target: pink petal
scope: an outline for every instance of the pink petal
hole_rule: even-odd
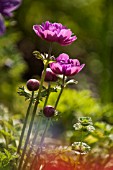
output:
[[[72,60],[74,65],[76,66],[80,66],[80,64],[79,60],[75,59]]]
[[[68,62],[66,61],[70,58],[69,57],[67,54],[63,53],[59,55],[56,59],[57,62],[63,61]]]
[[[72,33],[70,29],[62,29],[59,34],[58,37],[62,36],[63,37],[67,39],[71,37]]]
[[[67,65],[69,66],[66,68],[65,67],[65,71],[64,75],[67,76],[71,76],[71,65]]]
[[[71,75],[74,75],[78,73],[82,70],[85,65],[85,64],[80,65],[82,66],[76,66],[71,68]]]
[[[48,40],[49,41],[56,41],[57,40],[57,36],[56,32],[52,32],[52,31],[47,30],[43,32],[44,36],[44,38]]]
[[[33,29],[38,36],[42,38],[41,31],[42,33],[42,31],[39,25],[33,25]]]
[[[62,74],[62,66],[58,63],[50,63],[50,67],[52,71],[56,74]]]
[[[62,43],[58,42],[63,46],[69,45],[77,39],[77,38],[78,37],[74,36],[69,39],[67,39],[61,42]]]

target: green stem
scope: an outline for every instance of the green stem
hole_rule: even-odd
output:
[[[30,170],[32,170],[32,169],[36,163],[36,159],[38,154],[39,156],[41,149],[41,148],[43,144],[45,136],[50,125],[50,120],[51,120],[50,118],[47,122],[44,132],[42,136],[40,144],[38,148],[35,156],[31,165]],[[57,106],[60,99],[62,93],[65,86],[65,76],[63,75],[62,85],[61,86],[61,90],[56,101],[54,109],[55,107],[55,110]]]
[[[32,105],[34,93],[34,91],[32,91],[32,95],[30,101],[27,111],[24,123],[21,134],[18,147],[17,150],[17,154],[21,153],[20,152],[20,150],[21,148],[24,135],[27,123],[30,112],[31,107]]]
[[[41,140],[39,145],[39,148],[38,147],[37,154],[39,154],[41,150],[40,149],[41,149],[44,141],[44,139],[48,129],[48,130],[51,122],[51,118],[48,119],[46,123],[46,127],[42,136]],[[40,151],[39,151],[40,150]]]
[[[38,124],[38,125],[36,129],[37,129],[34,136],[31,146],[28,152],[27,157],[25,161],[24,165],[22,169],[25,170],[25,169],[27,166],[27,164],[31,154],[33,146],[34,145],[37,138],[40,127],[42,121],[42,117],[41,116]],[[50,88],[51,86],[49,81],[48,85],[47,94],[44,104],[43,109],[46,105],[49,97],[50,92]]]
[[[44,140],[45,136],[50,125],[51,119],[49,118],[46,123],[46,125],[43,135],[42,135],[40,143],[35,156],[31,165],[30,170],[32,170],[34,166],[36,163],[36,159],[39,154],[40,154],[41,150]]]
[[[51,85],[49,81],[48,85],[47,94],[44,104],[43,109],[47,104],[47,103],[50,93],[50,89]]]
[[[50,45],[48,53],[48,60],[49,60],[51,56],[52,48],[53,43],[50,43]]]
[[[37,100],[36,100],[32,115],[28,131],[25,143],[21,157],[20,162],[18,168],[18,170],[22,170],[21,169],[23,162],[26,151],[30,136],[32,129],[32,125],[33,127],[34,120],[36,113],[39,102],[40,97],[43,84],[46,72],[46,69],[49,63],[49,61],[51,54],[52,47],[50,43],[50,50],[49,48],[48,58],[45,64],[44,65],[44,71],[43,76],[42,76],[40,85],[37,97]]]
[[[83,136],[83,130],[81,133],[81,137],[80,146],[80,151],[82,148]],[[81,155],[81,152],[80,153]]]
[[[63,74],[63,78],[61,88],[60,92],[56,101],[54,109],[55,108],[56,109],[61,96],[64,89],[65,83],[65,76]]]
[[[24,164],[22,170],[24,170],[28,167],[27,166],[30,156],[32,152],[33,146],[35,144],[38,134],[42,120],[42,117],[40,117],[38,124],[38,126],[33,139],[32,142],[30,149],[28,151],[26,159]]]
[[[40,85],[38,94],[37,99],[35,103],[35,104],[32,115],[29,127],[27,136],[26,140],[22,154],[19,165],[18,170],[21,170],[22,165],[25,154],[29,140],[32,129],[33,123],[34,123],[34,119],[36,114],[37,109],[40,97],[42,87],[45,76],[46,70],[48,63],[44,66],[44,72],[43,76],[41,80],[41,84]]]

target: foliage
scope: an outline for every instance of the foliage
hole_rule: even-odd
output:
[[[88,144],[92,147],[96,148],[96,147],[101,149],[105,147],[109,153],[109,149],[107,149],[106,146],[112,147],[111,142],[112,144],[112,137],[113,133],[112,126],[113,122],[112,119],[113,111],[113,107],[112,103],[110,104],[103,105],[99,100],[93,97],[92,96],[90,91],[86,90],[78,91],[70,89],[65,89],[62,96],[60,100],[60,104],[58,105],[58,109],[60,116],[59,121],[55,123],[51,129],[52,133],[53,131],[53,136],[57,138],[60,135],[61,138],[64,142],[65,143],[66,141],[72,143],[75,141],[80,141],[81,137],[79,132],[75,131],[72,125],[73,124],[77,123],[78,119],[80,116],[84,116],[91,117],[94,124],[94,126],[96,130],[94,132],[88,133],[86,135],[84,139],[84,142],[88,142]],[[55,100],[57,97],[57,93],[55,93],[50,95],[49,101],[48,103],[52,105],[54,104]],[[68,97],[70,93],[71,95],[71,99]],[[59,131],[59,135],[58,134]]]
[[[18,137],[20,134],[21,127],[20,122],[15,119],[14,117],[10,118],[11,113],[9,113],[8,109],[1,104],[0,107],[0,169],[3,170],[12,170],[16,165],[16,160],[18,157],[17,153],[16,155],[17,145]]]
[[[103,120],[103,115],[107,115],[105,113],[109,111],[109,114],[111,117],[112,113],[112,104],[106,105],[103,106],[99,100],[94,98],[91,96],[91,92],[86,90],[82,91],[78,91],[69,89],[65,89],[62,96],[60,101],[60,105],[58,105],[58,110],[60,115],[61,113],[60,119],[60,123],[54,123],[57,125],[51,125],[51,128],[55,130],[53,132],[53,136],[55,135],[58,125],[60,129],[60,135],[63,143],[67,142],[71,143],[82,140],[79,137],[79,132],[75,131],[73,127],[73,123],[77,123],[77,119],[81,116],[91,116],[96,130],[94,132],[88,133],[84,137],[83,141],[87,143],[91,146],[91,154],[92,156],[95,152],[95,158],[92,157],[92,161],[96,162],[95,161],[97,158],[101,156],[102,160],[106,152],[110,157],[109,152],[112,151],[113,146],[112,143],[113,130],[112,125],[108,124],[110,123],[112,124],[111,118],[107,119],[104,119],[104,123]],[[3,142],[1,144],[1,153],[3,162],[5,158],[5,168],[11,164],[14,164],[15,160],[18,156],[14,154],[17,148],[16,141],[18,141],[18,133],[19,135],[21,129],[19,124],[21,123],[17,121],[17,126],[14,126],[14,119],[8,118],[11,114],[7,109],[1,105],[1,112],[0,110],[1,116],[1,126],[0,135]],[[57,93],[51,93],[50,98],[48,103],[53,105],[57,96]],[[70,96],[68,95],[71,94],[71,100],[66,96]],[[40,102],[40,108],[41,106],[43,102]],[[9,154],[7,156],[7,150]],[[103,152],[104,153],[100,155],[101,152]],[[4,146],[6,150],[3,149]],[[12,154],[11,158],[10,154]],[[8,143],[5,142],[7,141]]]
[[[35,168],[37,170],[38,170],[40,166],[41,168],[42,166],[43,170],[53,170],[55,167],[55,170],[80,170],[78,169],[84,170],[89,169],[94,170],[98,169],[103,170],[112,170],[113,166],[112,158],[113,154],[112,152],[107,158],[104,154],[104,159],[101,159],[101,157],[95,156],[93,151],[86,155],[78,155],[73,152],[70,147],[66,146],[57,146],[53,144],[54,145],[46,145],[43,149],[43,151],[40,157],[37,156],[37,162]],[[29,161],[32,161],[32,157],[31,157]],[[101,153],[99,153],[99,156],[101,156]]]
[[[90,169],[96,169],[98,168],[103,170],[109,168],[113,168],[112,164],[113,150],[113,104],[111,103],[105,104],[101,103],[101,99],[105,102],[113,101],[112,87],[113,83],[112,67],[111,66],[113,62],[112,57],[112,28],[113,24],[112,19],[112,1],[102,0],[93,0],[89,2],[88,0],[80,1],[82,0],[71,0],[73,1],[65,0],[55,1],[53,7],[53,2],[50,0],[43,0],[35,1],[25,0],[17,14],[18,24],[18,30],[22,33],[20,38],[20,33],[11,33],[11,30],[0,39],[0,59],[1,57],[0,68],[1,73],[0,82],[1,80],[0,86],[1,92],[0,99],[0,103],[4,103],[10,110],[10,111],[2,105],[0,105],[0,170],[11,170],[11,165],[14,169],[18,155],[16,155],[18,137],[21,131],[20,122],[15,121],[15,117],[21,118],[23,121],[25,109],[31,97],[31,93],[26,90],[26,88],[20,87],[19,92],[20,96],[25,96],[27,100],[26,104],[23,104],[23,98],[20,99],[16,93],[18,84],[20,84],[21,79],[25,66],[21,57],[21,53],[17,49],[16,43],[21,39],[20,46],[23,45],[23,51],[26,56],[30,55],[30,51],[35,45],[43,51],[46,47],[46,43],[42,47],[42,42],[32,37],[34,33],[30,31],[33,24],[38,24],[45,20],[56,21],[68,26],[69,24],[80,40],[77,40],[77,44],[67,48],[69,54],[74,57],[79,54],[80,60],[86,60],[83,62],[87,64],[86,74],[81,74],[82,80],[82,85],[77,87],[79,90],[82,86],[82,89],[92,89],[93,93],[88,90],[83,90],[79,91],[70,89],[64,91],[60,101],[60,105],[58,105],[58,110],[59,122],[55,122],[51,127],[53,137],[57,138],[59,134],[62,143],[70,144],[74,143],[79,145],[79,149],[81,146],[81,139],[80,134],[85,133],[82,140],[83,140],[82,144],[86,143],[91,146],[92,150],[86,157],[79,157],[82,161],[76,161],[72,159],[77,157],[68,156],[69,150],[62,147],[59,158],[57,155],[59,152],[59,148],[54,148],[46,150],[42,155],[41,163],[45,161],[47,166],[43,167],[46,169],[55,165],[55,161],[51,162],[48,158],[53,156],[53,159],[57,157],[55,160],[59,164],[67,163],[72,164],[71,169],[73,165],[76,165],[78,169],[83,168],[88,169],[90,164]],[[86,116],[92,118],[96,130],[94,132],[86,133],[87,128],[80,125],[80,117],[84,117]],[[42,107],[42,103],[47,95],[47,88],[43,86],[39,100],[40,102],[40,107]],[[48,103],[53,106],[57,97],[57,93],[52,93]],[[54,51],[57,55],[63,47],[55,46]],[[51,87],[50,92],[60,92],[56,88]],[[77,125],[76,128],[81,127],[81,131],[75,130],[74,131],[73,124]],[[39,58],[43,60],[43,56],[39,55],[35,50],[35,54]],[[85,83],[87,78],[89,80],[89,84]],[[93,95],[102,97],[96,99]],[[63,154],[66,149],[67,155]],[[22,82],[22,86],[26,83]],[[34,101],[36,101],[36,97],[34,97]],[[79,76],[76,77],[79,81]],[[40,115],[43,113],[40,110]],[[47,15],[44,14],[46,10]],[[57,119],[53,119],[54,122]],[[92,128],[90,124],[90,130]],[[98,164],[98,158],[100,162]],[[99,165],[101,161],[102,165]]]
[[[99,100],[93,97],[92,98],[91,92],[87,90],[79,91],[74,90],[70,89],[65,89],[62,96],[60,100],[60,105],[58,105],[58,110],[61,115],[59,120],[60,122],[61,123],[57,122],[50,128],[55,130],[51,131],[53,132],[53,136],[56,137],[58,136],[58,132],[60,132],[59,134],[61,138],[64,142],[68,142],[72,143],[81,139],[80,132],[75,131],[71,124],[73,124],[77,123],[78,119],[80,116],[84,116],[91,117],[94,124],[94,126],[96,130],[93,132],[89,133],[88,132],[84,138],[84,142],[86,142],[93,148],[98,148],[97,151],[102,149],[103,150],[109,152],[110,148],[112,148],[112,141],[113,129],[112,127],[113,123],[112,119],[113,111],[113,107],[112,103],[110,104],[103,105]],[[49,104],[53,104],[54,103],[57,96],[56,92],[55,94],[51,94],[50,98],[49,99]],[[70,93],[71,95],[71,99],[67,97]]]
[[[69,89],[65,89],[62,96],[60,100],[60,104],[58,105],[58,109],[62,116],[61,119],[63,119],[64,125],[65,123],[65,128],[69,127],[69,122],[74,122],[72,123],[76,122],[77,118],[78,117],[83,116],[87,116],[92,118],[93,122],[99,121],[103,121],[102,120],[111,124],[113,124],[112,119],[113,110],[113,106],[111,102],[111,104],[102,104],[100,100],[93,97],[91,91],[87,90],[79,90],[79,91],[71,89],[67,88]],[[55,100],[57,96],[57,93],[53,93],[55,94],[51,94],[48,103],[50,104],[54,104]],[[67,122],[68,120],[68,124]]]
[[[21,79],[23,70],[24,72],[25,66],[25,65],[21,57],[21,55],[19,51],[18,52],[17,47],[15,43],[17,40],[19,36],[19,34],[17,33],[16,33],[9,34],[5,34],[5,36],[0,38],[0,70],[1,74],[0,79],[0,90],[1,88],[0,102],[1,102],[8,106],[8,108],[12,111],[17,113],[19,110],[19,108],[15,108],[15,101],[17,97],[16,90],[17,87],[22,78]]]

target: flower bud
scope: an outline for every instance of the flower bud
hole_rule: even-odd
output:
[[[46,106],[43,110],[44,115],[47,117],[51,117],[55,115],[55,110],[52,106],[48,105],[49,106]]]
[[[39,89],[39,85],[40,85],[39,81],[35,79],[29,79],[26,84],[27,87],[29,91],[35,91]]]
[[[55,73],[54,74],[50,68],[47,68],[46,70],[45,79],[44,80],[48,82],[49,81],[53,81],[53,82],[57,81],[58,78]],[[43,73],[42,74],[43,76]]]

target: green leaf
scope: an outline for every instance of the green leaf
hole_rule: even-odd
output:
[[[67,80],[66,85],[73,84],[78,84],[78,81],[77,81],[73,79],[72,79],[68,81]]]
[[[11,135],[12,134],[5,131],[2,129],[1,131],[0,129],[0,134],[3,135],[3,136],[6,140],[6,138],[13,140],[16,139]]]
[[[10,160],[12,156],[11,155],[11,154],[8,150],[4,149],[4,151],[8,159]]]
[[[17,93],[21,96],[24,96],[25,98],[25,100],[27,100],[31,98],[31,94],[26,91],[24,87],[24,86],[20,87],[19,88],[19,89]]]
[[[45,56],[38,51],[34,51],[33,54],[37,59],[41,59],[43,61],[45,58]]]

